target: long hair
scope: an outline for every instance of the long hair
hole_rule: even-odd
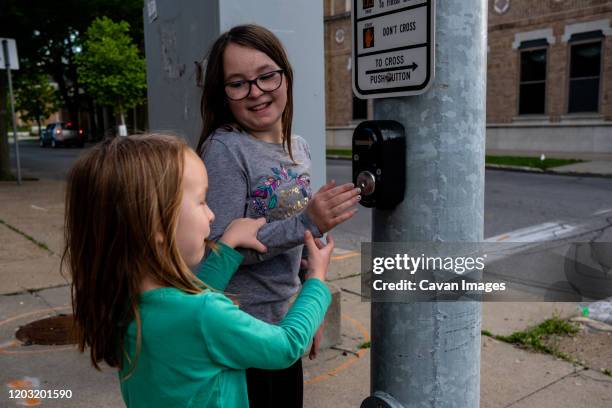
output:
[[[182,194],[182,179],[185,153],[189,148],[180,138],[161,135],[142,135],[104,140],[76,162],[69,174],[66,195],[65,244],[61,265],[69,267],[72,279],[71,292],[78,348],[82,352],[89,346],[92,365],[99,369],[98,363],[103,360],[110,366],[123,368],[123,341],[128,325],[135,320],[137,331],[135,359],[130,360],[130,376],[137,362],[141,341],[141,327],[138,303],[142,280],[147,276],[162,287],[175,287],[187,293],[199,293],[203,285],[190,270],[180,255],[176,245],[175,234]]]
[[[200,107],[203,121],[203,127],[196,150],[200,156],[203,151],[203,145],[207,138],[219,127],[229,127],[238,125],[232,113],[228,107],[224,87],[224,71],[223,56],[228,44],[232,43],[257,50],[264,53],[278,65],[283,71],[287,86],[287,103],[282,115],[283,145],[287,150],[292,161],[291,135],[293,112],[293,71],[285,51],[280,41],[272,32],[261,26],[251,24],[237,26],[222,34],[213,44],[208,54]]]

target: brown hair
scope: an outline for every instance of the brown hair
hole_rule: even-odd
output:
[[[230,128],[234,126],[240,128],[226,103],[223,56],[227,45],[231,43],[261,51],[274,61],[283,71],[287,86],[287,100],[285,109],[282,115],[283,143],[287,150],[291,159],[293,160],[291,145],[291,133],[293,113],[293,71],[285,51],[280,41],[272,32],[265,28],[257,25],[250,24],[237,26],[222,34],[213,44],[208,54],[200,108],[203,122],[203,127],[196,150],[201,155],[203,151],[204,142],[217,128],[222,127]]]
[[[190,148],[178,137],[160,135],[141,135],[104,140],[93,148],[76,163],[69,173],[66,195],[65,246],[62,263],[70,269],[72,280],[71,292],[78,346],[81,352],[89,346],[92,364],[99,370],[98,362],[104,360],[109,366],[123,368],[123,341],[127,327],[134,319],[137,329],[135,360],[130,362],[130,373],[136,365],[141,343],[141,325],[138,303],[142,280],[147,276],[161,286],[174,287],[188,293],[199,293],[203,285],[190,270],[180,255],[175,242],[175,233],[182,196],[182,179],[185,153]]]

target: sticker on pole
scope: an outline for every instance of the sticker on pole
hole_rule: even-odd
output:
[[[422,94],[430,87],[434,76],[435,34],[434,20],[435,14],[434,0],[354,0],[352,14],[353,41],[352,54],[354,65],[352,72],[354,94],[363,99],[405,96]]]

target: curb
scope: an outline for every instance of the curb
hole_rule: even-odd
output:
[[[580,316],[570,319],[570,321],[584,324],[590,328],[600,332],[606,332],[612,334],[612,325],[585,317]]]
[[[605,178],[612,178],[612,174],[592,173],[587,173],[571,171],[566,171],[554,170],[554,168],[544,170],[537,168],[526,167],[520,166],[498,165],[494,164],[488,164],[484,167],[489,170],[496,170],[503,171],[518,172],[540,174],[563,176],[582,177]]]
[[[349,157],[342,155],[343,156],[337,155],[326,155],[326,159],[342,160],[349,161],[351,160],[351,157]]]
[[[590,173],[586,173],[571,171],[562,171],[554,170],[554,168],[547,170],[536,168],[521,166],[502,165],[492,164],[485,165],[486,170],[493,170],[528,173],[565,176],[580,177],[609,178],[612,178],[612,174]],[[346,156],[332,155],[327,155],[326,159],[350,161],[352,159]]]

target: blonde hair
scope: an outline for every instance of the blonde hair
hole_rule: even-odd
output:
[[[69,174],[66,194],[65,243],[62,265],[68,265],[72,279],[71,291],[78,346],[81,352],[89,346],[92,365],[99,369],[98,363],[103,360],[110,366],[121,368],[124,354],[123,341],[128,326],[134,319],[137,329],[136,353],[128,377],[136,366],[141,344],[141,324],[138,306],[142,280],[147,276],[161,286],[174,287],[188,293],[200,293],[204,285],[191,271],[181,256],[176,245],[175,234],[182,194],[182,183],[185,152],[191,150],[182,139],[172,136],[151,134],[116,138],[103,141],[89,151],[74,165]]]

